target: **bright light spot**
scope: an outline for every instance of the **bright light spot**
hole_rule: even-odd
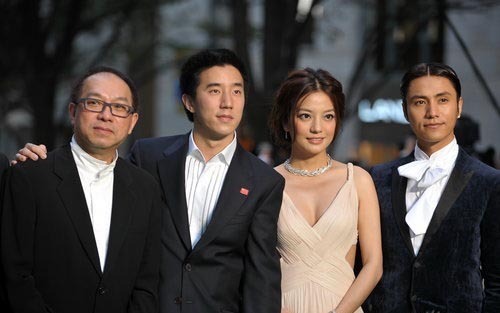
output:
[[[307,16],[311,10],[312,2],[314,1],[310,0],[299,0],[297,6],[297,11],[296,20],[299,22],[304,22]]]
[[[368,123],[381,122],[385,122],[387,123],[392,122],[402,124],[409,124],[406,120],[402,109],[401,100],[389,99],[376,99],[372,106],[369,100],[364,99],[359,102],[358,107],[358,116],[361,121]]]

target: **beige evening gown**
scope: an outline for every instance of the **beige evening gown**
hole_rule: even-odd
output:
[[[288,195],[284,193],[282,205],[278,223],[278,249],[281,255],[282,285],[282,306],[293,313],[326,313],[335,308],[349,288],[355,278],[352,268],[345,258],[351,247],[357,243],[358,202],[358,198],[353,177],[353,166],[350,162],[347,166],[348,175],[347,179],[329,206],[315,225],[311,227],[298,210]],[[355,313],[363,312],[360,307]]]

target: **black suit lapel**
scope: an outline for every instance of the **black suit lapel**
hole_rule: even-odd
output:
[[[422,245],[419,251],[425,250],[425,246],[431,241],[433,236],[439,228],[451,208],[473,174],[473,171],[467,171],[466,166],[469,158],[464,151],[460,149],[454,168],[447,183],[435,210],[426,232]]]
[[[61,182],[57,189],[60,197],[72,221],[82,245],[93,265],[96,272],[100,275],[102,274],[99,259],[97,248],[89,213],[86,203],[85,197],[77,169],[69,145],[56,155],[54,163],[54,172],[61,178]]]
[[[220,194],[211,219],[204,234],[200,238],[199,242],[195,245],[194,250],[200,249],[214,239],[219,233],[220,228],[224,226],[229,219],[235,214],[245,201],[251,194],[254,186],[252,176],[250,164],[245,156],[243,148],[238,144],[234,155],[225,177]],[[245,190],[249,193],[245,196]]]
[[[411,241],[409,228],[405,220],[405,217],[407,213],[406,202],[406,198],[407,178],[400,176],[397,167],[410,162],[413,161],[413,153],[409,156],[405,157],[399,165],[393,168],[392,177],[392,186],[391,190],[392,194],[392,206],[394,213],[401,235],[402,236],[406,246],[409,250],[412,255],[414,255],[413,247]]]
[[[114,171],[112,212],[109,237],[109,241],[105,265],[106,269],[115,262],[117,258],[130,225],[135,205],[137,199],[134,190],[130,186],[133,180],[129,173],[123,167],[123,160],[118,158]]]
[[[158,162],[158,173],[162,189],[165,196],[165,201],[170,212],[178,233],[186,249],[191,251],[191,245],[187,207],[185,192],[185,161],[189,145],[188,134],[178,141],[164,151],[165,158]]]

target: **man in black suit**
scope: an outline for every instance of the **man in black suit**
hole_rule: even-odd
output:
[[[138,105],[137,92],[131,80],[122,73],[112,68],[100,67],[87,72],[73,88],[69,106],[69,112],[74,131],[70,145],[51,151],[45,160],[35,162],[29,161],[13,167],[6,172],[1,223],[1,258],[9,307],[14,312],[63,312],[82,313],[157,312],[160,251],[161,192],[156,182],[150,175],[118,157],[117,148],[132,131],[138,119]]]
[[[500,312],[500,172],[471,157],[457,144],[454,133],[454,127],[462,111],[461,85],[455,71],[448,66],[436,63],[422,63],[413,67],[404,75],[401,85],[404,112],[417,139],[415,150],[411,155],[374,168],[372,172],[380,203],[384,262],[384,273],[381,280],[365,304],[365,312],[403,313],[408,312],[422,313],[426,312],[443,313]]]
[[[246,72],[243,63],[232,51],[225,49],[213,49],[202,51],[190,57],[182,67],[180,81],[183,105],[188,118],[193,122],[193,130],[183,135],[137,140],[131,151],[130,160],[150,173],[160,182],[167,207],[163,217],[161,274],[159,296],[161,313],[206,313],[235,312],[250,313],[279,313],[281,306],[281,274],[276,246],[277,238],[277,223],[284,185],[284,179],[265,163],[243,149],[236,139],[236,130],[241,120],[245,102]],[[19,153],[17,159],[44,157],[44,147],[28,144]]]
[[[205,313],[228,312],[261,313],[280,313],[280,275],[279,258],[276,250],[277,234],[277,223],[284,185],[284,179],[258,158],[243,149],[237,141],[235,131],[241,120],[245,101],[246,73],[243,64],[233,52],[225,49],[203,50],[190,57],[182,67],[180,81],[182,99],[187,116],[193,123],[193,130],[187,134],[169,137],[144,139],[137,141],[132,149],[130,159],[136,164],[152,173],[161,184],[168,208],[163,220],[160,302],[161,312]]]

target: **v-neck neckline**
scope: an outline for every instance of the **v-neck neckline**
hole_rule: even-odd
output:
[[[345,187],[350,180],[349,174],[348,172],[348,177],[342,185],[337,192],[335,196],[329,204],[324,210],[320,217],[317,219],[315,223],[311,225],[309,223],[301,212],[295,204],[291,197],[284,191],[283,192],[284,196],[286,196],[291,204],[296,213],[299,215],[301,220],[311,229],[315,229],[317,225],[321,222],[323,218],[331,209],[333,205],[334,204]]]

